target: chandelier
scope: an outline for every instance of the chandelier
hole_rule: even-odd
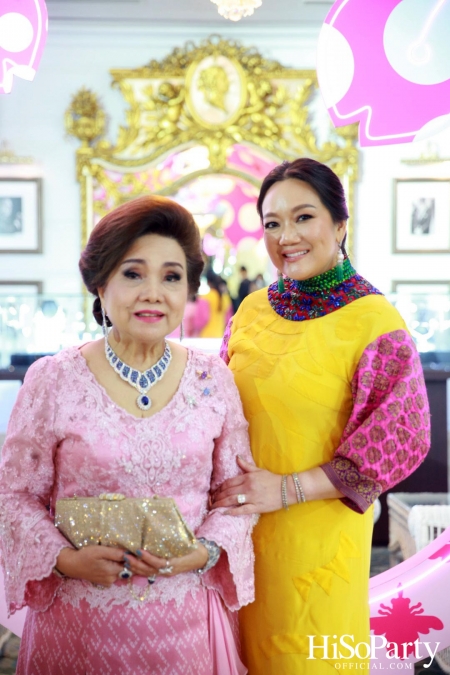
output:
[[[253,14],[255,9],[261,6],[263,0],[210,0],[217,5],[219,14],[225,18],[234,21],[238,21],[242,18]]]

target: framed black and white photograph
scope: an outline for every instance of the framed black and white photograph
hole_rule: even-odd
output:
[[[396,179],[395,184],[394,234],[393,250],[397,253],[443,253],[450,252],[450,179]]]
[[[37,178],[26,179],[0,178],[0,253],[42,253],[41,187],[41,180]]]
[[[395,281],[392,281],[392,292],[401,295],[450,295],[450,280],[434,281],[406,280],[399,280]]]

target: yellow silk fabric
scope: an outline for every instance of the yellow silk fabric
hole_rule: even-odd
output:
[[[381,335],[405,327],[397,311],[381,296],[369,295],[321,318],[297,322],[287,320],[277,315],[268,302],[267,288],[249,295],[234,318],[228,350],[230,361],[248,422],[253,455],[257,465],[278,474],[300,472],[322,465],[332,459],[352,410],[351,382],[364,348]],[[254,531],[256,588],[256,601],[240,611],[241,634],[244,661],[251,675],[329,675],[346,663],[358,663],[358,668],[367,669],[368,665],[359,659],[339,659],[339,652],[349,657],[349,649],[338,647],[336,660],[332,645],[346,634],[352,636],[351,645],[369,641],[368,585],[373,514],[372,507],[363,515],[356,513],[337,499],[312,501],[262,515]],[[324,636],[328,636],[328,651],[314,650],[315,660],[308,659],[310,639],[314,635],[314,646],[323,645]],[[358,652],[364,657],[367,653],[363,645]]]

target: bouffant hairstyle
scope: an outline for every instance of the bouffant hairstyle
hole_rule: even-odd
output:
[[[349,216],[346,202],[344,189],[338,176],[326,165],[310,158],[300,158],[291,162],[285,161],[276,167],[264,178],[257,202],[257,210],[261,220],[263,203],[268,191],[275,183],[289,179],[295,179],[308,183],[313,190],[317,193],[322,203],[329,212],[334,223],[338,223],[347,220]]]
[[[195,294],[199,288],[201,275],[204,265],[202,254],[200,234],[192,215],[182,206],[168,198],[157,196],[143,196],[125,203],[104,216],[92,231],[87,245],[80,258],[79,267],[84,282],[88,291],[94,295],[93,314],[98,324],[102,324],[101,304],[98,291],[105,287],[111,275],[137,240],[144,235],[155,234],[173,239],[178,242],[185,254],[187,263],[187,275],[189,294]]]

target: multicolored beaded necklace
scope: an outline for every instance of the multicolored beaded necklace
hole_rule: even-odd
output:
[[[293,321],[302,321],[322,317],[341,308],[362,297],[373,294],[382,295],[378,290],[362,277],[358,275],[346,256],[342,265],[343,280],[338,279],[337,266],[324,273],[306,280],[298,281],[285,277],[284,282],[285,288],[284,292],[279,293],[276,281],[268,287],[268,295],[269,303],[276,313],[285,319]]]

